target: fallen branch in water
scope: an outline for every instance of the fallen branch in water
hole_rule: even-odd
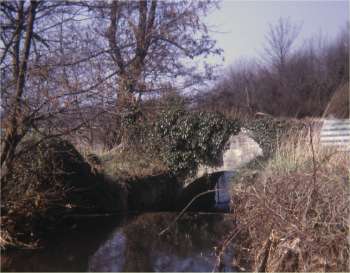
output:
[[[162,235],[172,227],[178,220],[186,211],[195,200],[204,195],[210,193],[215,192],[221,189],[215,189],[213,190],[209,190],[198,194],[187,204],[170,224],[157,235],[161,236]]]

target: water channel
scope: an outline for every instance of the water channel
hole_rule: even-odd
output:
[[[31,250],[17,250],[6,253],[2,253],[1,266],[2,271],[105,271],[140,271],[157,272],[172,271],[211,272],[216,262],[215,249],[229,232],[234,228],[233,214],[217,213],[200,213],[196,212],[186,213],[174,224],[170,230],[162,235],[159,233],[168,226],[176,217],[177,213],[159,212],[130,216],[120,222],[114,217],[100,217],[90,218],[79,221],[79,225],[72,226],[71,230],[56,235],[45,249]],[[229,248],[224,256],[222,271],[237,271],[232,265],[233,250]]]

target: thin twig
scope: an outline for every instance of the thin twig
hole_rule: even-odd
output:
[[[310,144],[312,153],[313,171],[313,183],[312,187],[309,192],[307,202],[303,219],[304,227],[308,226],[307,225],[307,216],[308,212],[310,209],[312,201],[312,198],[314,194],[316,186],[317,180],[317,176],[316,178],[317,172],[317,165],[314,148],[313,141],[313,134],[312,125],[310,122],[309,126],[309,130]]]
[[[316,161],[314,148],[313,141],[313,130],[311,122],[309,125],[310,129],[309,131],[310,137],[310,144],[312,153],[313,167],[313,183],[314,188],[315,188],[317,180],[316,182],[317,166],[317,165]]]
[[[215,192],[220,189],[215,189],[213,190],[209,190],[198,194],[186,205],[184,209],[181,210],[181,211],[171,223],[157,235],[161,236],[162,235],[172,227],[178,220],[186,211],[188,208],[195,200],[204,195],[213,192]]]

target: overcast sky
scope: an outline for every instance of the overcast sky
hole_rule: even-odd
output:
[[[222,0],[220,5],[220,9],[213,12],[205,19],[208,24],[214,27],[219,32],[211,35],[218,40],[218,44],[224,51],[225,60],[224,65],[229,65],[237,61],[241,58],[252,58],[261,55],[264,41],[264,37],[267,32],[269,27],[269,23],[276,23],[279,17],[285,18],[289,18],[292,23],[298,24],[302,24],[302,28],[298,40],[299,45],[303,41],[321,33],[329,39],[334,38],[349,20],[349,1],[282,1],[265,1],[261,0],[251,1]]]

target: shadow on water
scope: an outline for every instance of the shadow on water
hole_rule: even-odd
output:
[[[160,236],[160,231],[173,221],[177,213],[147,213],[131,218],[122,223],[110,218],[99,217],[91,219],[83,225],[63,234],[57,235],[46,249],[32,251],[14,251],[2,254],[2,271],[193,271],[212,271],[215,261],[215,248],[224,238],[227,233],[232,229],[234,224],[232,215],[228,214],[204,213],[186,213],[173,227],[170,231]],[[228,249],[224,262],[223,271],[236,271],[231,266],[233,251]]]

